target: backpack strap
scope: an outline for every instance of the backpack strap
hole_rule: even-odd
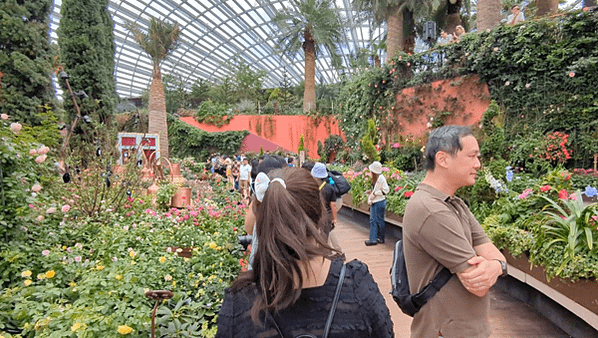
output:
[[[453,275],[445,266],[436,276],[433,281],[428,284],[423,290],[416,294],[412,298],[413,302],[418,306],[421,307],[443,287]]]
[[[346,265],[347,264],[343,263],[339,276],[339,278],[335,292],[332,304],[327,320],[325,327],[324,332],[323,338],[328,338],[328,336],[337,306],[340,295],[341,290],[343,285],[346,272]],[[284,338],[284,336],[276,321],[270,312],[266,310],[266,316],[270,316],[278,333],[281,338]]]
[[[334,297],[333,301],[326,324],[323,338],[327,338],[329,333],[334,316],[341,290],[343,285],[346,272],[346,265],[347,264],[343,263],[339,276],[339,278]]]
[[[326,181],[322,182],[322,183],[319,188],[319,190],[322,190],[324,186],[325,186],[327,182]]]

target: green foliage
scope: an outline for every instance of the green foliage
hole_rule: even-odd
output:
[[[264,151],[263,146],[260,146],[260,151],[259,156],[263,156],[264,155]]]
[[[116,85],[113,75],[114,71],[114,59],[115,49],[113,29],[114,23],[108,10],[108,0],[95,0],[83,2],[75,0],[63,0],[61,8],[61,18],[59,27],[57,31],[60,50],[60,57],[64,70],[70,75],[69,82],[74,93],[83,89],[89,98],[78,102],[82,116],[87,115],[97,122],[110,124],[117,104]],[[65,96],[64,106],[69,115],[69,121],[73,120],[76,112],[68,94],[64,80],[59,80]]]
[[[233,117],[232,109],[227,105],[211,101],[212,100],[206,100],[201,103],[197,111],[196,117],[199,122],[212,124],[218,127],[230,123]]]
[[[324,147],[321,141],[319,140],[318,139],[317,146],[317,152],[320,157],[320,162],[327,163],[328,161],[328,154],[324,149]]]
[[[0,92],[0,113],[11,115],[17,121],[31,125],[38,125],[42,122],[37,119],[42,106],[53,102],[54,92],[51,81],[52,63],[53,52],[49,43],[49,18],[52,7],[52,1],[47,0],[23,1],[10,0],[0,3],[0,41],[2,41],[0,49],[0,77],[2,85]]]
[[[156,194],[156,203],[159,210],[164,211],[168,210],[170,207],[172,198],[177,190],[177,185],[168,181],[164,181],[159,183],[159,188]]]
[[[256,104],[252,101],[246,99],[242,99],[238,104],[236,104],[233,110],[237,112],[239,114],[250,115],[255,113],[257,109]]]
[[[396,142],[393,144],[384,148],[380,153],[381,161],[404,171],[421,171],[423,168],[423,163],[424,159],[422,150],[424,145],[421,139],[413,138],[403,142]]]
[[[341,96],[341,125],[351,146],[364,134],[367,118],[375,118],[381,128],[395,132],[401,128],[392,124],[397,117],[410,118],[413,111],[396,107],[395,97],[403,88],[421,85],[436,80],[470,74],[476,74],[488,85],[491,96],[496,102],[502,115],[495,121],[497,129],[487,134],[492,143],[491,148],[495,148],[503,137],[502,132],[505,140],[515,140],[521,145],[534,142],[530,135],[543,135],[553,131],[560,131],[578,139],[584,139],[582,135],[596,132],[595,122],[598,118],[598,94],[595,84],[598,80],[598,53],[594,46],[598,45],[598,36],[595,31],[598,21],[598,12],[573,12],[555,18],[530,21],[524,25],[512,26],[504,25],[487,32],[470,33],[458,43],[438,47],[431,51],[414,55],[398,54],[380,68],[376,67],[356,73],[343,89]],[[596,142],[576,142],[571,145],[572,159],[566,164],[571,167],[590,167],[596,147]],[[547,168],[537,161],[529,161],[530,152],[524,155],[522,149],[510,149],[493,155],[496,158],[503,157],[516,166],[531,165],[533,172],[546,172]],[[444,55],[442,64],[433,62],[440,53]]]
[[[207,158],[211,152],[219,152],[227,154],[232,154],[237,152],[240,148],[244,138],[250,133],[247,131],[233,131],[209,133],[189,125],[171,116],[168,122],[169,126],[168,134],[171,145],[170,152],[171,156],[181,158],[192,157],[198,160],[202,160]]]
[[[368,123],[368,130],[366,134],[362,140],[362,146],[363,152],[369,161],[380,161],[380,156],[377,151],[374,145],[377,141],[377,132],[374,120],[369,118]]]
[[[298,153],[300,153],[300,152],[305,150],[304,140],[304,136],[302,134],[300,137],[300,140],[298,148]]]

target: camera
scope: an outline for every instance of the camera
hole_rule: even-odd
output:
[[[248,245],[250,245],[252,241],[252,235],[240,235],[242,236],[238,236],[238,240],[241,245],[245,248],[245,250],[247,249]]]

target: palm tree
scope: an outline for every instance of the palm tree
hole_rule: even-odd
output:
[[[273,18],[273,22],[280,28],[281,32],[278,42],[284,52],[292,58],[302,48],[305,56],[305,85],[303,107],[304,113],[316,108],[315,81],[315,59],[325,49],[331,57],[333,64],[337,67],[341,65],[341,59],[336,49],[344,41],[346,25],[340,17],[334,7],[334,1],[328,0],[290,0],[291,7],[285,7]]]
[[[152,58],[153,64],[152,81],[150,86],[148,110],[148,133],[158,134],[160,143],[160,156],[168,158],[169,154],[168,133],[167,125],[165,95],[162,82],[160,65],[168,56],[173,51],[177,48],[177,43],[180,33],[180,29],[177,23],[171,24],[152,18],[147,32],[143,31],[140,27],[132,23],[127,23],[126,26],[133,35],[133,37],[143,50]]]
[[[489,28],[492,28],[500,24],[501,16],[501,0],[479,0],[477,3],[477,24],[476,24],[478,31],[483,31]]]
[[[393,57],[396,52],[403,50],[410,45],[405,43],[410,39],[412,32],[405,31],[403,18],[405,14],[415,16],[431,13],[433,9],[439,7],[440,0],[352,0],[352,5],[356,10],[368,12],[372,15],[376,23],[380,24],[383,22],[387,22],[386,57],[387,61]]]

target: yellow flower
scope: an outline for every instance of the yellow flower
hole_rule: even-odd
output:
[[[174,288],[176,285],[176,281],[173,281],[172,284]]]
[[[65,250],[66,250],[67,247],[66,246],[62,246],[62,249]]]
[[[218,251],[222,249],[221,246],[217,246],[216,250],[218,250]]]
[[[45,275],[46,278],[52,278],[56,275],[55,274],[54,270],[50,270],[46,272]]]
[[[73,281],[72,281],[68,284],[72,287],[75,287],[77,284]]]
[[[33,273],[29,270],[25,270],[27,271],[23,271],[21,274],[21,277],[26,278],[31,276],[32,274]]]
[[[134,258],[136,254],[134,250],[131,250],[129,253],[130,257],[133,258]]]
[[[46,275],[44,274],[38,274],[37,277],[37,279],[42,280],[46,278]]]
[[[97,265],[96,269],[97,267],[97,270],[103,270],[104,268],[104,266],[102,265]]]
[[[137,264],[136,263],[133,259],[130,264],[133,265]]]
[[[24,281],[24,285],[27,286],[31,285],[32,283],[33,282],[29,279],[27,279]]]
[[[164,263],[166,261],[166,257],[163,256],[159,258],[159,262],[162,263]]]
[[[217,247],[216,243],[215,242],[211,242],[209,245],[210,248],[213,249]]]
[[[82,326],[81,323],[77,323],[72,326],[71,327],[71,331],[74,332],[78,330]]]
[[[122,279],[122,275],[116,275],[115,277],[117,280],[121,280]]]
[[[132,332],[132,328],[126,325],[119,325],[118,328],[117,332],[120,334],[124,335],[128,334]]]

